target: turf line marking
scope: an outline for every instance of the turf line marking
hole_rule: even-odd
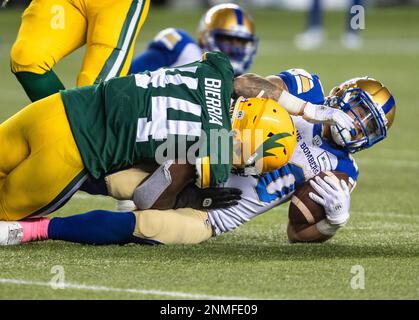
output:
[[[225,296],[221,296],[202,294],[197,294],[181,292],[176,292],[155,290],[137,289],[128,289],[89,285],[69,283],[64,283],[64,289],[84,290],[91,291],[119,292],[124,293],[132,293],[146,295],[154,295],[171,297],[182,298],[198,299],[219,300],[248,300],[251,298],[245,297]],[[39,286],[48,287],[52,288],[51,282],[31,281],[19,279],[14,279],[0,278],[0,283],[7,284],[21,285],[32,286]]]

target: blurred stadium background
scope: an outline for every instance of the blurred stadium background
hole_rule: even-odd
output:
[[[419,217],[418,213],[419,203],[419,104],[418,74],[419,66],[419,0],[386,0],[366,1],[365,30],[360,31],[365,44],[360,49],[352,51],[341,46],[340,36],[344,29],[348,1],[325,1],[326,10],[324,20],[327,40],[321,48],[311,51],[301,51],[294,46],[294,36],[304,30],[309,0],[294,1],[288,0],[238,1],[253,15],[260,44],[252,71],[263,75],[273,74],[289,68],[298,67],[320,75],[326,93],[334,85],[354,76],[370,75],[385,83],[392,91],[398,107],[395,123],[386,141],[356,156],[360,170],[360,179],[351,201],[352,216],[349,225],[329,242],[321,245],[289,245],[286,236],[287,206],[275,209],[251,222],[234,232],[195,246],[156,247],[125,246],[95,247],[75,245],[58,242],[36,243],[18,247],[0,248],[0,299],[21,298],[126,298],[130,299],[179,298],[183,296],[126,291],[133,288],[229,297],[244,297],[256,299],[332,299],[336,298],[365,299],[419,299]],[[28,99],[9,69],[9,53],[20,23],[20,15],[29,1],[11,0],[7,7],[0,10],[0,123],[28,103]],[[138,37],[136,53],[140,53],[159,30],[168,27],[180,27],[195,35],[198,22],[207,7],[221,1],[166,0],[154,0],[147,20]],[[69,215],[99,207],[113,209],[115,204],[109,199],[79,193],[56,215]],[[83,48],[60,61],[55,70],[67,87],[74,86],[76,73],[80,67]],[[64,267],[67,281],[71,283],[105,287],[109,289],[92,291],[78,287],[64,290],[52,290],[47,284],[52,277],[50,268],[56,264]],[[351,267],[358,264],[365,268],[365,290],[351,289]],[[1,283],[1,279],[17,279],[16,283]]]

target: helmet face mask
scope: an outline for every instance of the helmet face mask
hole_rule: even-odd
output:
[[[258,41],[256,37],[247,35],[241,37],[229,34],[221,30],[214,30],[207,34],[205,50],[210,51],[220,51],[228,56],[233,67],[234,72],[236,76],[242,74],[248,70],[253,62],[256,53]]]
[[[387,136],[387,119],[382,109],[377,107],[373,100],[367,92],[359,88],[352,88],[344,91],[342,95],[329,98],[327,103],[332,107],[341,109],[353,118],[356,130],[356,134],[350,134],[338,126],[332,126],[331,131],[335,142],[349,152],[353,153],[370,147],[382,140]]]

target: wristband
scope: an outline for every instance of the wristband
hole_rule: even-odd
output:
[[[163,193],[170,185],[172,181],[169,169],[172,164],[173,164],[174,160],[169,160],[162,165],[146,180],[137,187],[134,192],[133,196],[133,200],[135,204],[138,209],[143,210],[151,208],[158,199]]]
[[[289,93],[285,90],[283,90],[278,99],[277,102],[291,114],[294,115],[302,115],[307,102]]]

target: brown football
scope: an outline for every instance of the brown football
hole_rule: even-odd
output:
[[[289,212],[288,214],[290,222],[294,224],[314,224],[322,220],[326,217],[325,212],[323,207],[315,202],[309,197],[309,193],[312,192],[317,194],[311,186],[309,181],[315,178],[312,178],[302,183],[298,188],[297,188],[292,197],[289,207]],[[335,179],[344,180],[348,183],[349,179],[347,175],[343,172],[331,171],[326,172],[322,172],[318,175],[323,178],[327,175]]]

